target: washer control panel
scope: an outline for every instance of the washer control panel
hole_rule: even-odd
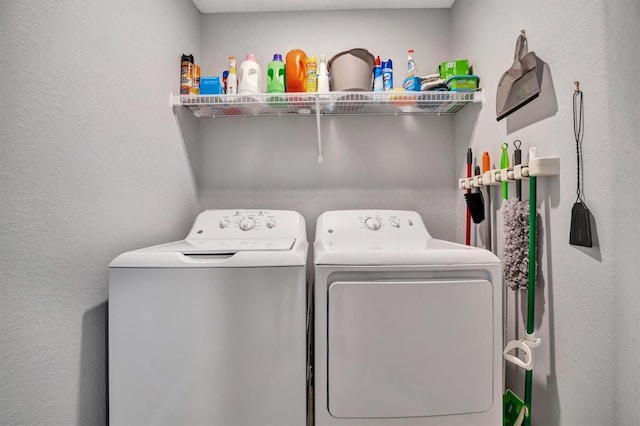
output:
[[[346,249],[366,249],[373,248],[380,249],[384,248],[395,249],[414,247],[423,247],[431,237],[425,227],[421,217],[417,212],[411,211],[389,210],[352,210],[348,211],[331,211],[323,213],[318,219],[316,231],[316,241],[323,243],[330,247]]]
[[[260,210],[238,209],[236,210],[206,210],[198,215],[190,232],[186,239],[239,238],[299,238],[303,235],[306,242],[305,220],[298,212],[279,210]]]

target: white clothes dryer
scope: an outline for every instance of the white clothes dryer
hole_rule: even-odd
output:
[[[502,285],[500,260],[489,251],[431,238],[418,213],[409,211],[356,210],[325,212],[317,219],[315,246],[315,330],[314,367],[315,423],[319,425],[500,425],[502,421],[503,364],[502,359]]]
[[[225,425],[305,425],[307,416],[307,334],[306,265],[308,248],[304,218],[296,212],[268,210],[208,210],[199,214],[185,240],[124,253],[110,263],[109,280],[109,416],[111,424],[141,424],[166,425],[189,424]]]

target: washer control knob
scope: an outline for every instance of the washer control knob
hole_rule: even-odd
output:
[[[229,224],[229,219],[225,218],[222,218],[219,223],[219,227],[223,229],[227,227]]]
[[[267,227],[268,228],[270,229],[276,226],[276,224],[275,220],[271,219],[267,219],[265,223]]]
[[[377,230],[381,227],[381,223],[379,219],[377,218],[371,217],[367,217],[365,220],[365,226],[369,229],[373,230]]]
[[[391,218],[391,222],[390,220],[392,226],[398,228],[400,227],[400,220],[397,218]]]
[[[256,223],[254,219],[249,217],[250,218],[246,218],[242,219],[239,223],[239,226],[241,230],[246,231],[253,229],[255,227]]]

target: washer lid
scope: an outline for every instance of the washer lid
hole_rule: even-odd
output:
[[[150,268],[217,267],[260,267],[283,266],[301,266],[306,264],[308,246],[304,219],[298,212],[281,210],[234,209],[232,210],[206,210],[198,215],[190,231],[185,240],[168,243],[124,253],[112,261],[110,267]]]
[[[178,252],[186,255],[205,254],[232,254],[243,251],[287,251],[292,249],[296,241],[296,238],[272,238],[274,239],[261,238],[231,239],[215,239],[185,240],[161,245],[141,250],[148,252]]]
[[[302,266],[306,264],[308,245],[307,241],[298,241],[292,238],[280,239],[218,239],[191,241],[183,240],[124,253],[115,258],[109,266],[113,268],[123,267],[127,268],[177,268],[200,267],[260,267],[283,266]]]

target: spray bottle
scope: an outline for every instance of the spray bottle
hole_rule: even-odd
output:
[[[408,91],[421,91],[421,82],[419,70],[415,64],[414,57],[414,49],[408,50],[407,67],[407,75],[403,83],[403,88]]]
[[[392,60],[390,59],[387,61],[382,61],[382,67],[383,89],[384,91],[388,91],[392,90],[394,86],[393,83],[393,69]]]
[[[326,59],[324,53],[320,57],[317,82],[318,87],[317,89],[318,93],[328,93],[330,89],[329,88],[329,77],[328,75]]]
[[[373,91],[383,91],[383,77],[380,57],[378,55],[375,60],[373,72],[374,78],[373,87]]]
[[[407,69],[407,77],[419,77],[420,73],[416,65],[415,66],[414,55],[414,51],[415,50],[412,49],[408,50]]]
[[[236,71],[236,62],[235,57],[231,56],[227,59],[229,59],[229,74],[227,80],[227,94],[237,94],[237,85],[238,83]]]

